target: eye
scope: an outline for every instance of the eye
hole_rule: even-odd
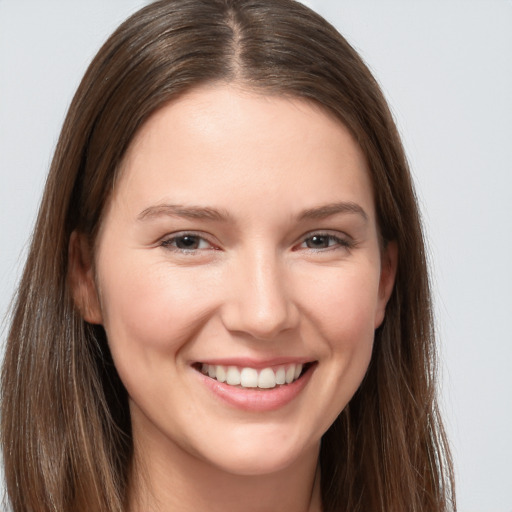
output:
[[[184,252],[191,252],[201,250],[216,249],[208,240],[201,236],[193,233],[181,233],[173,236],[161,242],[161,246],[172,250]]]
[[[341,248],[348,248],[352,247],[352,243],[348,240],[344,238],[330,234],[322,233],[315,233],[303,239],[302,243],[299,246],[300,249],[307,249],[320,250]]]

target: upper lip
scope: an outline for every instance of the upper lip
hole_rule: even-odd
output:
[[[227,366],[234,366],[243,368],[246,367],[257,369],[261,369],[289,364],[305,364],[314,362],[314,359],[305,357],[289,357],[284,356],[280,357],[264,359],[259,359],[243,357],[217,358],[208,358],[192,362],[195,364],[201,364]]]

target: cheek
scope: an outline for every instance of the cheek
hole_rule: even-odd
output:
[[[160,262],[148,265],[142,256],[139,262],[135,256],[128,261],[119,261],[115,269],[110,268],[104,276],[98,276],[102,287],[100,292],[105,329],[113,355],[123,350],[122,358],[126,358],[132,353],[134,357],[144,357],[149,359],[152,354],[176,353],[206,318],[211,307],[208,300],[211,295],[201,284],[202,280],[182,269],[175,271]]]
[[[330,426],[350,401],[359,387],[366,373],[371,359],[374,339],[374,322],[378,293],[378,273],[373,265],[353,266],[350,272],[347,268],[339,269],[319,269],[311,286],[303,285],[302,289],[304,320],[304,337],[311,345],[320,362],[316,376],[320,382],[320,388],[315,388],[310,400],[316,404],[320,421],[317,434],[322,435]]]
[[[351,269],[335,271],[331,269],[317,272],[313,286],[304,286],[301,293],[304,298],[303,303],[304,310],[308,311],[308,315],[322,332],[323,336],[329,343],[331,350],[355,348],[362,344],[371,345],[373,339],[375,318],[378,301],[378,273],[373,265],[355,267]]]

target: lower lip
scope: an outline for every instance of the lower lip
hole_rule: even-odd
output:
[[[269,389],[245,388],[232,386],[218,381],[202,374],[198,374],[203,380],[204,384],[218,397],[229,405],[242,410],[258,412],[272,411],[282,408],[296,398],[302,391],[309,381],[316,365],[312,365],[299,379],[290,384],[282,385]]]

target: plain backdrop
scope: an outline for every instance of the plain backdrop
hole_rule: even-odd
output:
[[[512,2],[508,0],[398,0],[394,1],[316,0],[305,2],[329,19],[360,53],[378,79],[388,99],[402,135],[416,184],[429,244],[441,358],[441,399],[455,458],[460,512],[512,512],[512,337],[509,323],[512,316]],[[0,315],[5,315],[20,271],[48,167],[67,106],[90,59],[110,32],[129,14],[145,3],[137,0],[0,0]]]

